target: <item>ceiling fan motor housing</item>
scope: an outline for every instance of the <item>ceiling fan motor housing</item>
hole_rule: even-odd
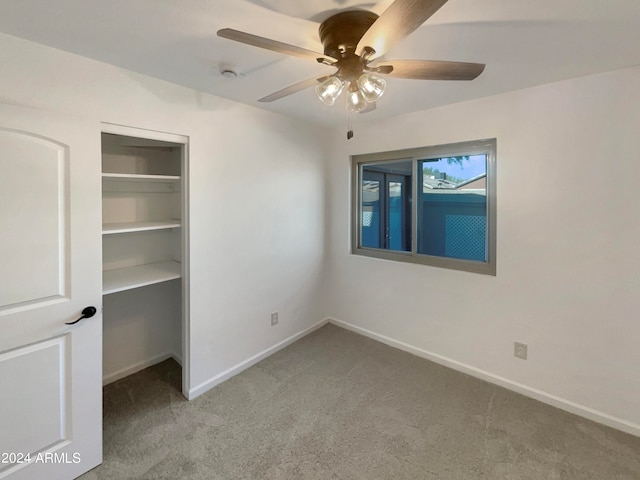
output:
[[[378,19],[378,15],[372,12],[361,10],[349,10],[334,15],[325,20],[319,27],[319,33],[320,39],[324,47],[324,54],[337,59],[341,59],[347,54],[355,53],[356,47],[359,41],[372,24]]]

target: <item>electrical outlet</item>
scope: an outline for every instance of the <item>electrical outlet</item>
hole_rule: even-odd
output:
[[[528,347],[527,344],[522,343],[518,342],[514,342],[514,356],[517,358],[524,359],[522,360],[527,360]]]
[[[273,312],[275,313],[271,313],[271,326],[273,326],[277,325],[279,321],[278,316],[278,312]]]

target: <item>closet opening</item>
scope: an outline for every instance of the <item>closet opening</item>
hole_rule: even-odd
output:
[[[174,382],[181,385],[182,395],[188,397],[188,287],[188,137],[103,123],[102,136],[102,226],[103,281],[103,385],[107,385],[162,362],[177,362],[181,367],[181,379]]]

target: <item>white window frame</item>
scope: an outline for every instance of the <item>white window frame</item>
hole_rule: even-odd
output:
[[[351,230],[351,253],[375,258],[420,264],[496,276],[496,189],[496,156],[497,142],[495,138],[474,141],[367,154],[355,155],[351,156],[352,181]],[[417,253],[418,209],[417,207],[422,188],[416,188],[419,176],[418,165],[420,160],[473,155],[487,155],[486,194],[487,236],[487,260],[483,262],[422,254]],[[363,165],[399,161],[412,160],[411,216],[412,220],[411,251],[399,251],[380,248],[363,247],[361,243],[362,222],[361,179]]]

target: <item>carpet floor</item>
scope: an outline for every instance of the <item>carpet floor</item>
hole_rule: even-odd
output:
[[[640,438],[625,434],[390,347],[329,324],[188,403],[180,394],[180,367],[169,360],[112,384],[104,388],[104,464],[82,476],[82,480],[172,479],[233,480],[237,479],[400,480],[406,479],[497,480],[536,480],[563,479],[640,480]]]

